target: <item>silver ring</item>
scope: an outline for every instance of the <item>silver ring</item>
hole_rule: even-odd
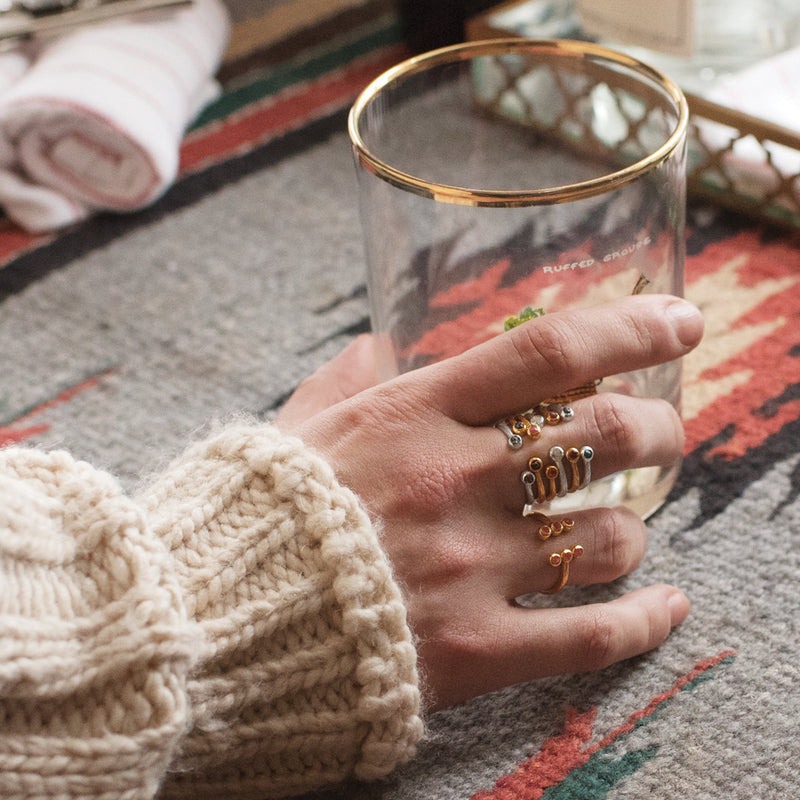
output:
[[[507,417],[495,423],[494,426],[505,435],[512,450],[517,450],[522,447],[525,435],[534,440],[539,438],[545,427],[571,421],[574,417],[574,411],[571,407],[557,403],[540,403],[534,408],[524,412]]]
[[[522,437],[518,434],[513,432],[509,426],[505,421],[500,421],[495,424],[495,427],[502,431],[507,437],[509,445],[513,450],[517,450],[521,448],[523,443]]]
[[[583,446],[580,451],[580,455],[583,463],[583,477],[577,489],[583,489],[588,485],[591,479],[591,462],[594,457],[594,451],[592,447],[588,446]]]
[[[557,494],[558,497],[564,497],[567,493],[567,482],[566,471],[563,462],[565,454],[563,447],[556,445],[550,449],[549,455],[557,467],[559,472],[559,488]]]
[[[525,517],[540,513],[535,510],[536,505],[551,501],[587,487],[591,480],[591,462],[596,454],[593,447],[585,445],[580,448],[571,447],[566,450],[561,445],[555,445],[548,450],[552,463],[548,464],[539,456],[532,456],[528,462],[528,469],[519,474],[525,493],[525,502],[522,513]]]

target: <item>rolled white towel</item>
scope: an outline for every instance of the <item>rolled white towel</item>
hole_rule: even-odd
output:
[[[221,60],[230,32],[229,14],[220,0],[194,0],[193,4],[174,12],[125,19],[84,28],[47,43],[21,78],[0,95],[0,202],[8,217],[33,233],[53,230],[79,221],[99,209],[130,211],[144,207],[162,195],[177,176],[180,143],[186,128],[218,90],[213,78]]]

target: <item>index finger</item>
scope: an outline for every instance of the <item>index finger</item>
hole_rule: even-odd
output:
[[[683,299],[667,295],[646,295],[629,297],[591,308],[553,313],[533,319],[471,350],[418,372],[425,395],[444,413],[467,424],[478,425],[524,408],[597,378],[656,365],[683,356],[699,343],[703,329],[702,316],[696,307]]]

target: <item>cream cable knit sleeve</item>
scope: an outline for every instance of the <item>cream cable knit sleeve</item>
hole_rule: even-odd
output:
[[[47,798],[262,798],[288,796],[351,776],[369,779],[382,776],[411,755],[421,732],[415,656],[401,600],[373,528],[353,494],[338,485],[329,467],[300,443],[268,426],[234,426],[195,446],[174,462],[136,502],[125,498],[112,478],[65,455],[18,448],[0,450],[0,798]]]

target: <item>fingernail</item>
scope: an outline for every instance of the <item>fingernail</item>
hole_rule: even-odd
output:
[[[690,610],[690,602],[683,592],[676,590],[670,596],[667,600],[667,606],[669,610],[671,619],[671,626],[674,627],[682,623],[688,615]]]
[[[667,306],[665,313],[673,327],[680,342],[687,347],[696,345],[702,336],[704,324],[701,312],[692,304],[682,299],[676,299]]]

